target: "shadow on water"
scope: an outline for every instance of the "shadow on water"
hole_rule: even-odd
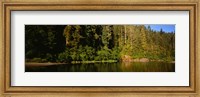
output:
[[[25,68],[25,72],[175,72],[175,63],[157,62],[125,62],[119,63],[121,62],[116,62],[110,63],[111,62],[107,63],[86,63],[68,64],[57,65],[47,66],[26,66]]]

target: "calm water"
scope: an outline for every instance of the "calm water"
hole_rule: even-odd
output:
[[[121,62],[118,62],[114,63],[90,63],[68,64],[59,65],[45,66],[26,66],[25,69],[26,72],[175,72],[175,63],[171,63],[157,62],[149,62],[145,63],[141,62],[127,62],[119,63]]]

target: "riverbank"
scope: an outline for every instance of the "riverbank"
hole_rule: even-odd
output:
[[[67,63],[25,63],[26,66],[45,66],[58,65],[62,65]]]
[[[155,60],[157,59],[151,59],[143,57],[144,58],[132,58],[132,57],[128,55],[125,55],[121,57],[121,61],[124,62],[162,62],[175,63],[175,61],[169,60],[165,60],[159,59]]]
[[[115,63],[119,61],[116,60],[107,60],[103,61],[73,61],[70,63],[49,63],[51,62],[47,63],[41,63],[29,62],[31,63],[27,62],[26,61],[25,66],[31,67],[35,66],[33,67],[42,66],[48,66],[57,65],[72,64],[77,64],[81,63],[85,64],[92,63]],[[156,62],[164,62],[166,61],[158,61],[152,60],[154,61],[142,62],[141,63]],[[135,62],[133,61],[122,61],[122,63],[125,62],[125,63],[128,62]],[[171,62],[165,62],[167,63],[175,63],[175,61],[171,61]]]
[[[103,60],[101,61],[74,61],[70,62],[73,64],[74,63],[101,63],[108,62],[106,63],[111,62],[119,62],[116,60]]]
[[[30,62],[26,62],[25,65],[28,66],[46,66],[57,65],[61,65],[68,64],[70,63],[52,63],[50,62],[46,63],[42,63]],[[84,63],[108,63],[111,62],[109,63],[114,62],[119,62],[116,60],[104,60],[100,61],[72,61],[70,64]]]

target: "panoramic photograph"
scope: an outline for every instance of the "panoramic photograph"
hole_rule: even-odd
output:
[[[25,25],[25,72],[175,72],[175,25],[171,24],[149,24],[141,25],[136,25]]]

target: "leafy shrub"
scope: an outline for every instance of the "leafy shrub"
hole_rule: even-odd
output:
[[[72,60],[72,58],[71,58],[69,49],[66,49],[65,52],[59,54],[58,57],[57,62],[71,62]]]
[[[103,61],[101,60],[109,60],[111,56],[111,50],[109,48],[105,47],[104,48],[97,52],[97,58],[96,56],[95,60]]]
[[[47,60],[46,59],[38,58],[32,58],[34,59],[28,61],[33,62],[39,62],[37,63],[47,62]]]

